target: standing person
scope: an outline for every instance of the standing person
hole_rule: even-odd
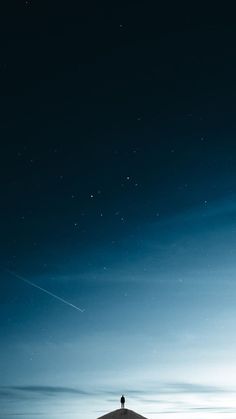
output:
[[[123,394],[120,400],[121,406],[121,408],[124,408],[125,402],[125,398]]]

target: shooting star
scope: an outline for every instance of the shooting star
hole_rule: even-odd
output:
[[[85,310],[73,304],[62,298],[43,288],[29,280],[14,272],[7,269],[5,269],[6,272],[10,274],[10,275],[23,281],[29,285],[38,289],[54,298],[67,305],[83,313]]]

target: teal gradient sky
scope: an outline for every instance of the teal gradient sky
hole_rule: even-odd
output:
[[[235,232],[236,227],[235,204],[233,199],[208,205],[204,204],[190,212],[167,218],[145,226],[133,236],[121,242],[119,252],[111,257],[109,248],[100,248],[91,257],[91,270],[86,274],[80,272],[75,260],[70,266],[71,273],[66,275],[31,277],[33,281],[42,286],[50,282],[50,290],[85,308],[86,312],[80,313],[16,279],[9,277],[11,298],[13,298],[12,289],[17,289],[17,298],[10,313],[7,304],[1,306],[1,318],[8,318],[7,332],[8,338],[1,351],[1,375],[2,419],[9,413],[32,418],[36,413],[48,417],[79,417],[82,410],[84,418],[92,418],[119,407],[119,395],[124,392],[127,397],[127,406],[151,418],[166,414],[172,418],[197,418],[201,416],[226,418],[233,417],[236,407],[235,401],[236,341],[234,332],[235,304]],[[105,272],[92,268],[93,262],[98,260],[98,255],[107,262]],[[15,330],[14,321],[20,311],[22,320]],[[130,256],[127,263],[127,248]],[[218,227],[219,217],[222,223]]]

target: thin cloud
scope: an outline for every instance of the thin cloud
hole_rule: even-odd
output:
[[[1,387],[0,390],[0,397],[7,397],[12,396],[13,398],[18,396],[23,396],[23,397],[27,396],[27,393],[33,393],[38,395],[42,395],[55,396],[62,394],[66,394],[80,396],[88,396],[93,394],[81,389],[72,388],[68,387],[50,386],[36,385],[28,385],[26,386],[15,386]]]
[[[161,388],[161,391],[165,393],[179,393],[196,394],[209,393],[213,394],[217,393],[221,393],[230,392],[227,389],[220,387],[208,385],[204,385],[195,383],[183,382],[170,382],[172,383],[168,383],[164,384]],[[233,392],[233,390],[230,391]]]
[[[131,398],[146,404],[150,403],[153,404],[161,404],[166,402],[163,398],[164,396],[168,396],[172,394],[180,395],[189,394],[199,395],[204,394],[218,395],[222,394],[231,394],[235,393],[235,388],[226,388],[196,383],[182,382],[166,382],[162,383],[158,383],[144,389],[120,389],[105,390],[95,389],[93,392],[82,389],[62,386],[29,385],[19,386],[12,386],[0,387],[0,398],[16,399],[32,397],[33,393],[36,397],[55,396],[65,395],[84,397],[92,397],[94,396],[99,397],[103,396],[107,398],[107,401],[115,401],[120,394],[122,393],[126,394],[128,398]],[[157,398],[161,395],[161,398]]]

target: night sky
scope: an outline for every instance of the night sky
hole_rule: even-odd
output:
[[[121,393],[126,395],[128,407],[151,419],[166,417],[173,419],[232,419],[236,412],[236,152],[236,22],[223,19],[221,11],[186,9],[159,6],[158,2],[138,1],[82,2],[19,0],[17,5],[10,1],[0,9],[0,181],[1,185],[0,252],[0,419],[39,416],[47,419],[70,418],[93,419],[119,407]]]

